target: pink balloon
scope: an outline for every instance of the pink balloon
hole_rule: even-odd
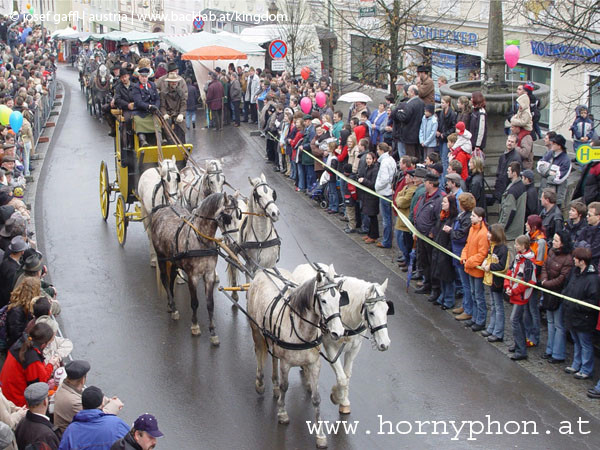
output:
[[[309,114],[312,108],[312,104],[311,100],[307,97],[303,97],[300,102],[300,105],[302,110],[305,114]]]
[[[317,105],[321,108],[325,106],[327,99],[327,97],[324,92],[320,91],[316,94],[316,97],[315,97]]]
[[[518,49],[520,48],[515,45],[510,45],[505,49],[504,54],[504,56],[506,63],[511,69],[515,67],[518,63],[520,55],[520,50]]]

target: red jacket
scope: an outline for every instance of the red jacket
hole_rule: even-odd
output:
[[[534,262],[534,253],[529,249],[526,253],[517,253],[513,266],[508,272],[507,275],[526,282],[533,285],[536,285],[536,274]],[[504,279],[504,290],[511,288],[510,303],[513,304],[522,305],[527,304],[534,288],[532,288],[520,283],[514,282],[508,279]]]
[[[361,139],[366,137],[367,135],[366,130],[367,132],[366,126],[365,126],[361,124],[361,125],[356,126],[354,129],[354,133],[356,137],[357,141],[357,145],[359,143]]]
[[[463,151],[461,147],[457,147],[452,150],[452,154],[453,158],[461,162],[462,166],[461,178],[466,181],[468,177],[468,164],[470,159],[472,155],[467,153]]]
[[[25,406],[24,392],[28,385],[37,382],[47,382],[51,377],[54,367],[50,364],[44,364],[44,358],[42,352],[36,348],[29,349],[25,354],[25,364],[22,365],[18,360],[18,354],[21,347],[21,340],[11,347],[0,373],[0,383],[4,396],[18,406]]]

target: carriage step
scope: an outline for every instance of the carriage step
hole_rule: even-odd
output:
[[[62,102],[55,102],[54,101],[53,106],[61,106],[62,104]]]
[[[38,142],[39,143],[45,143],[49,142],[50,138],[51,137],[45,136],[40,136]]]
[[[51,111],[50,113],[50,117],[51,116],[59,115],[60,113],[60,111]]]
[[[63,97],[63,95],[61,94],[56,94],[55,97],[57,99],[59,99]]]
[[[54,122],[46,122],[45,127],[47,128],[51,127],[55,127],[56,125],[56,123]]]

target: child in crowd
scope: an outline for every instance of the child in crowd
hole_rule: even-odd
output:
[[[436,134],[438,126],[437,116],[433,113],[435,112],[434,105],[428,104],[425,107],[424,115],[422,118],[419,133],[419,140],[425,151],[425,155],[429,155],[437,150],[437,141]]]
[[[468,176],[468,163],[472,155],[471,133],[465,129],[465,124],[459,121],[456,125],[456,135],[455,142],[451,148],[449,143],[449,160],[457,160],[461,162],[462,166],[462,171],[460,174],[464,181]]]
[[[506,273],[509,265],[510,258],[503,226],[497,223],[490,226],[487,234],[490,245],[490,249],[487,257],[482,266],[485,273],[483,283],[490,287],[491,305],[490,318],[487,330],[481,333],[490,342],[503,342],[505,320],[503,290],[504,278],[492,274],[491,272],[495,272]]]

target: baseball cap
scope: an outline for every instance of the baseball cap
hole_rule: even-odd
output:
[[[134,423],[133,428],[138,431],[144,431],[151,435],[152,437],[157,438],[164,436],[162,432],[159,429],[157,419],[152,415],[147,413],[138,417]]]

